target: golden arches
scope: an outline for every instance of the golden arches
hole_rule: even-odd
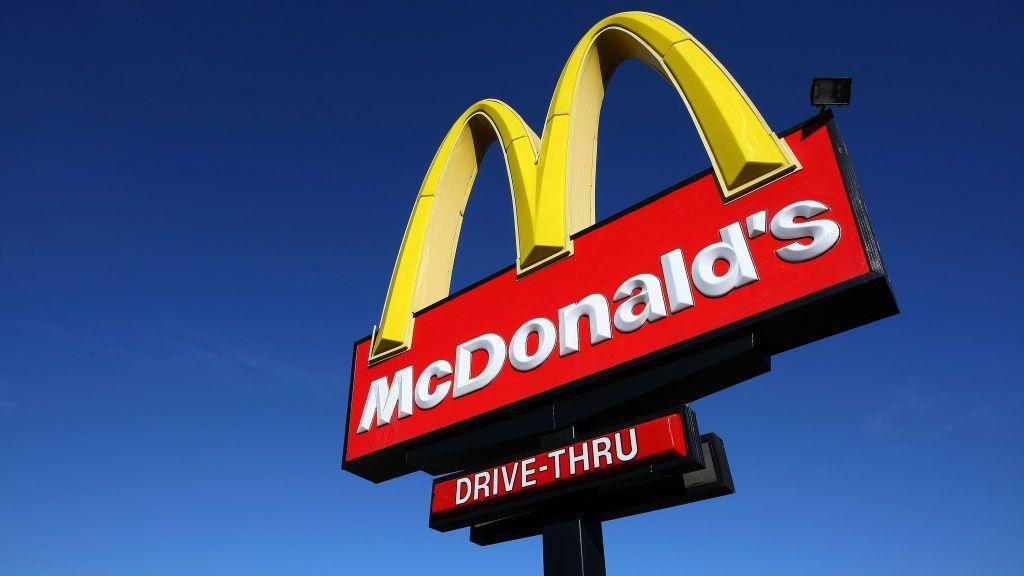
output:
[[[572,252],[571,235],[595,223],[594,196],[598,123],[606,86],[617,66],[628,58],[645,62],[676,87],[692,116],[711,159],[718,184],[727,200],[799,168],[787,145],[773,133],[743,91],[720,63],[684,29],[659,15],[629,11],[606,18],[593,27],[574,48],[555,89],[540,139],[510,106],[494,99],[477,102],[459,117],[442,142],[423,180],[398,256],[380,324],[373,337],[371,359],[376,360],[405,350],[411,342],[414,312],[447,296],[464,209],[484,153],[495,139],[501,142],[513,197],[519,273],[525,273]]]

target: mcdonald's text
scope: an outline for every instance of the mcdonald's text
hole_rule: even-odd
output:
[[[841,235],[840,225],[828,218],[829,207],[822,202],[808,199],[791,203],[772,215],[763,210],[750,215],[742,222],[731,222],[718,230],[718,240],[698,250],[690,263],[680,248],[662,254],[658,260],[660,271],[650,270],[624,280],[613,292],[611,302],[600,292],[590,294],[547,315],[527,320],[510,335],[487,333],[457,345],[452,356],[433,361],[417,374],[411,365],[372,381],[361,412],[357,433],[367,433],[371,428],[389,425],[393,419],[413,417],[417,411],[434,409],[444,401],[476,393],[493,383],[505,369],[530,372],[545,364],[576,353],[600,354],[599,345],[613,338],[639,331],[646,325],[666,319],[670,315],[691,313],[696,304],[693,288],[706,298],[721,298],[760,279],[748,243],[768,233],[776,240],[789,242],[774,250],[774,257],[790,265],[797,265],[824,255],[836,245]],[[582,323],[589,327],[589,341],[580,339]]]

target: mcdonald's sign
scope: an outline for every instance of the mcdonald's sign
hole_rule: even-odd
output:
[[[417,469],[439,473],[467,465],[475,453],[482,462],[495,444],[527,450],[536,431],[628,410],[642,415],[667,402],[687,402],[765,370],[769,355],[896,313],[896,307],[845,148],[831,115],[826,112],[780,135],[773,132],[735,80],[705,47],[677,24],[654,14],[631,12],[611,16],[591,28],[573,50],[557,84],[540,137],[507,103],[485,99],[467,108],[444,137],[416,196],[378,325],[354,346],[343,468],[378,482]],[[711,168],[602,222],[595,222],[594,191],[598,122],[605,89],[618,65],[629,58],[645,62],[677,89],[709,154]],[[483,154],[496,141],[503,152],[512,192],[518,257],[512,266],[457,293],[448,294],[463,212]],[[746,342],[749,369],[709,382],[679,363],[734,341]],[[456,466],[449,457],[453,450],[462,455]]]

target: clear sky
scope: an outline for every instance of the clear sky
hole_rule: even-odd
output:
[[[3,2],[0,21],[0,575],[539,574],[539,538],[483,549],[468,542],[468,532],[436,533],[426,527],[431,478],[420,473],[377,486],[339,470],[351,345],[376,323],[406,219],[427,164],[452,121],[474,100],[497,96],[515,106],[538,132],[558,74],[576,40],[600,18],[625,9],[653,10],[685,26],[723,61],[777,131],[812,116],[806,93],[814,75],[853,75],[853,106],[837,111],[903,314],[773,358],[773,372],[693,404],[703,430],[718,432],[727,444],[738,493],[729,497],[609,523],[604,534],[610,574],[1019,574],[1024,533],[1021,369],[1021,148],[1019,3],[858,1],[838,2],[527,3],[309,4]],[[601,121],[597,216],[604,217],[707,167],[708,160],[684,107],[670,86],[641,64],[624,65],[611,84]],[[456,289],[514,261],[510,196],[501,162],[491,151],[470,202],[455,272]]]

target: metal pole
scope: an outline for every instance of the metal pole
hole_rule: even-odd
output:
[[[587,506],[577,502],[568,509],[552,510],[546,515],[542,529],[543,560],[545,576],[606,576],[601,520],[585,513]],[[541,446],[546,449],[570,443],[577,438],[575,427],[569,427],[542,436],[540,440]]]
[[[591,519],[578,512],[573,512],[547,519],[542,530],[544,576],[606,576],[601,520]]]

